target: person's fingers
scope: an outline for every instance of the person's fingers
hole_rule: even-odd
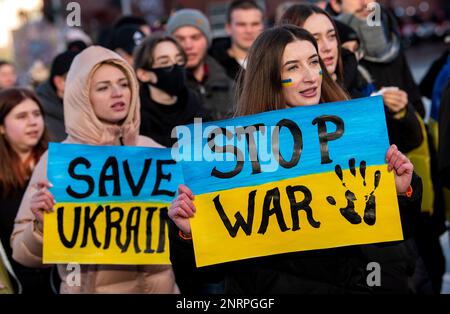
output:
[[[401,165],[396,171],[397,175],[401,176],[402,175],[406,173],[412,173],[413,169],[413,165],[412,164],[408,162]]]
[[[48,212],[52,211],[52,204],[44,197],[41,198],[36,200],[36,209],[40,211],[44,211]]]
[[[43,188],[39,191],[39,192],[43,194],[44,195],[45,195],[50,199],[53,204],[56,204],[56,202],[52,193],[45,187]]]
[[[397,154],[397,159],[394,165],[394,169],[398,169],[402,164],[407,162],[409,160],[404,155],[399,152]]]
[[[390,146],[386,154],[386,163],[388,163],[390,159],[395,152],[397,150],[398,150],[397,146],[394,144]]]
[[[48,195],[44,193],[40,193],[34,200],[37,206],[42,206],[38,208],[41,208],[48,212],[53,211],[54,202],[53,201]]]
[[[42,211],[39,211],[34,213],[35,214],[35,218],[40,222],[43,223],[44,217],[43,218],[43,213]]]
[[[188,205],[186,201],[182,200],[180,202],[180,206],[178,207],[181,207],[189,216],[190,217],[194,216],[194,213],[190,206]]]
[[[174,218],[180,217],[184,218],[188,218],[190,217],[188,213],[186,213],[182,207],[178,207],[174,209]]]
[[[196,209],[195,210],[195,206],[190,198],[185,194],[181,194],[179,197],[180,202],[181,200],[185,202],[189,207],[191,211],[195,213]]]
[[[386,105],[392,109],[401,109],[407,105],[407,95],[403,93],[391,92],[389,93],[385,93],[385,95],[383,95],[383,99]]]
[[[398,150],[396,146],[397,145],[391,145],[391,146],[386,154],[386,162],[388,165],[388,171],[391,171],[393,167],[393,158],[395,158],[396,154],[396,153]]]
[[[39,190],[43,188],[51,188],[54,186],[47,180],[42,180],[38,181],[38,182],[34,184],[34,187]]]
[[[399,151],[396,151],[392,156],[389,161],[388,166],[388,171],[392,171],[395,167],[395,164],[398,158],[398,154],[396,153]]]
[[[388,100],[384,102],[388,108],[393,111],[397,111],[402,108],[402,103],[396,100]]]
[[[183,193],[187,195],[187,196],[193,200],[194,198],[194,196],[192,192],[186,185],[180,184],[178,188],[178,192],[179,194],[183,194]]]

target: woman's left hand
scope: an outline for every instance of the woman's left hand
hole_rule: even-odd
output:
[[[411,183],[414,166],[406,156],[399,151],[396,145],[391,145],[386,154],[386,161],[388,165],[388,172],[394,170],[395,182],[396,187],[398,195],[405,195]]]

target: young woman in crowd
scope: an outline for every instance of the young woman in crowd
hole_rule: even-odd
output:
[[[12,259],[12,250],[10,244],[10,238],[14,225],[14,220],[18,211],[20,203],[34,168],[47,148],[48,134],[45,127],[42,106],[34,93],[26,89],[13,88],[0,91],[0,214],[0,239],[5,251],[8,265],[13,272],[12,277],[16,279],[16,292],[31,293],[51,293],[50,276],[51,268],[41,269],[35,269],[24,267]]]
[[[138,135],[140,122],[138,84],[132,68],[117,54],[107,49],[95,45],[84,50],[74,59],[67,77],[64,98],[64,112],[66,129],[68,136],[64,143],[76,143],[96,145],[158,146],[152,139]],[[62,280],[61,293],[178,293],[171,265],[81,265],[80,286],[71,286],[66,283],[67,270],[66,265],[57,265]],[[22,264],[32,267],[42,267],[42,247],[44,212],[51,212],[55,203],[54,197],[48,190],[51,185],[47,178],[47,153],[45,153],[35,169],[22,201],[16,220],[12,237],[13,257]]]
[[[342,86],[346,76],[355,74],[343,70],[341,58],[341,50],[339,36],[334,22],[327,12],[316,6],[308,4],[297,4],[290,7],[285,13],[281,19],[280,24],[292,24],[305,29],[313,35],[317,42],[318,46],[318,51],[326,66],[328,72],[338,84]],[[390,140],[391,144],[396,144],[402,152],[407,153],[420,145],[423,141],[422,131],[414,109],[408,102],[408,96],[403,90],[387,90],[382,94],[386,109],[386,115]],[[350,86],[346,86],[347,90],[352,94],[352,87],[350,83]],[[352,72],[358,71],[356,66]]]
[[[427,270],[422,271],[418,270],[413,280],[420,283],[427,281],[423,279],[415,279],[422,274],[429,273],[432,280],[435,292],[439,292],[443,269],[443,259],[439,244],[439,236],[434,236],[443,231],[444,222],[441,191],[439,182],[435,179],[437,171],[435,164],[436,154],[432,146],[427,145],[430,140],[424,125],[413,104],[414,95],[408,94],[403,90],[393,87],[380,90],[385,106],[386,120],[391,144],[395,144],[402,152],[407,154],[414,164],[416,171],[424,181],[422,213],[416,222],[416,232],[415,239],[421,256],[424,260]],[[326,58],[337,44],[344,58],[344,49],[340,49],[339,39],[333,36],[338,31],[341,36],[353,31],[350,26],[331,19],[328,14],[316,6],[308,4],[297,4],[290,8],[285,14],[283,21],[302,27],[314,35],[318,43],[320,53],[322,58]],[[343,79],[344,85],[354,97],[359,97],[360,88],[355,88],[359,79],[355,82],[349,84],[350,80],[362,67],[355,68],[344,66]],[[373,86],[380,86],[380,82],[375,81]],[[335,21],[335,25],[341,25],[339,29],[332,26]],[[353,34],[352,39],[358,38],[358,34]],[[347,57],[343,64],[350,64],[346,60],[351,60]],[[433,211],[433,217],[429,216],[429,210]],[[422,291],[420,286],[415,290]],[[366,68],[366,78],[369,73]],[[422,265],[421,260],[418,265]],[[428,237],[432,234],[433,238]]]
[[[284,25],[263,32],[257,39],[249,52],[247,69],[244,74],[237,102],[236,116],[244,116],[268,111],[300,106],[309,106],[321,103],[347,100],[348,96],[332,78],[321,59],[315,38],[308,32],[293,25]],[[229,264],[226,279],[226,293],[268,293],[371,293],[371,288],[367,286],[365,271],[367,264],[366,256],[362,253],[359,245],[341,248],[284,254],[239,261]],[[394,144],[389,149],[386,155],[388,169],[394,171],[396,186],[400,204],[405,237],[408,238],[408,218],[415,210],[420,209],[421,191],[421,180],[413,175],[413,166]],[[189,220],[196,211],[212,209],[195,207],[192,201],[195,197],[187,186],[181,185],[177,196],[169,210],[169,216],[180,231],[179,247],[184,242],[184,249],[191,243],[188,237],[191,232]],[[408,256],[401,255],[402,251],[394,257],[401,260],[394,266],[399,268],[397,276],[392,283],[386,276],[382,287],[388,292],[408,292],[408,286],[402,269],[409,262]],[[281,81],[291,78],[292,84],[284,86]],[[404,196],[411,185],[414,192],[408,197]],[[397,249],[396,244],[382,244]],[[389,274],[390,267],[385,274]]]
[[[171,37],[160,34],[154,34],[143,41],[136,49],[134,56],[134,65],[140,84],[141,118],[141,134],[150,137],[163,146],[170,147],[175,143],[176,139],[171,137],[172,131],[176,126],[193,123],[195,118],[207,118],[202,108],[200,98],[186,86],[186,56],[184,51],[177,41]]]

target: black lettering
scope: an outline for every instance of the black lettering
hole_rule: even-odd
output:
[[[237,212],[235,215],[236,221],[233,227],[230,222],[230,221],[225,212],[220,202],[220,195],[217,195],[213,200],[216,209],[225,226],[231,237],[235,238],[240,227],[244,231],[247,236],[251,235],[254,216],[256,190],[250,192],[248,200],[248,206],[247,221],[244,220],[240,212]]]
[[[264,201],[263,206],[262,221],[258,233],[265,234],[268,226],[270,216],[274,214],[276,215],[277,221],[281,231],[284,232],[289,230],[285,223],[281,206],[280,201],[280,192],[278,188],[274,188],[274,189],[267,191]],[[270,206],[273,201],[273,206],[271,210]]]
[[[328,142],[339,138],[343,136],[344,130],[344,122],[340,117],[331,115],[324,115],[314,119],[312,123],[313,125],[318,124],[318,132],[320,145],[321,155],[321,164],[325,164],[332,163],[332,161],[329,156]],[[326,122],[333,122],[336,126],[336,131],[332,133],[327,132]]]
[[[64,207],[59,207],[57,210],[57,215],[58,231],[59,237],[63,245],[68,248],[73,248],[75,245],[77,240],[80,227],[81,206],[78,206],[74,208],[74,223],[72,235],[71,240],[67,239],[64,233],[63,219],[64,213]]]
[[[149,207],[147,208],[146,209],[147,213],[146,226],[146,248],[144,252],[147,253],[153,253],[156,251],[151,248],[152,232],[152,223],[153,213],[158,209],[155,207]]]
[[[158,247],[156,252],[159,253],[163,253],[165,249],[166,231],[166,226],[168,229],[168,209],[169,208],[165,207],[160,209],[160,227],[159,236]]]
[[[236,133],[238,140],[241,140],[241,135],[245,134],[248,146],[248,149],[252,166],[252,174],[256,174],[261,173],[261,167],[260,163],[257,149],[254,137],[254,133],[260,131],[265,134],[266,128],[264,124],[256,124],[251,126],[243,127],[236,127]]]
[[[132,207],[128,213],[126,224],[126,239],[125,243],[121,249],[122,254],[123,253],[127,251],[130,243],[131,241],[132,233],[134,233],[133,241],[134,243],[134,248],[136,253],[140,253],[141,251],[139,247],[138,239],[139,233],[140,218],[141,212],[141,208],[139,207]],[[133,225],[133,215],[134,217],[136,212],[136,221]]]
[[[286,161],[281,154],[279,145],[280,143],[279,134],[277,139],[276,137],[275,139],[276,133],[273,134],[272,139],[272,151],[275,157],[278,162],[282,167],[287,169],[295,167],[299,162],[303,147],[302,134],[301,130],[296,123],[291,120],[287,119],[282,119],[277,125],[279,131],[278,133],[281,133],[281,128],[284,127],[288,128],[292,135],[294,142],[294,146],[293,153],[292,157],[290,161]]]
[[[99,182],[99,196],[108,196],[108,193],[106,192],[105,181],[113,181],[114,186],[113,191],[113,196],[120,196],[121,194],[120,187],[119,168],[117,160],[115,157],[109,157],[106,161],[100,173]],[[108,175],[106,174],[109,168],[111,167],[112,173]]]
[[[112,209],[110,205],[105,206],[105,216],[106,224],[105,237],[105,241],[103,249],[105,249],[109,248],[111,238],[111,234],[112,228],[116,228],[116,243],[119,248],[122,248],[123,246],[120,239],[121,237],[121,222],[124,216],[124,213],[122,209],[118,207],[112,207]],[[116,219],[118,220],[112,221],[112,215],[113,213],[118,213],[120,218]]]
[[[128,160],[124,161],[123,164],[125,176],[132,192],[133,197],[134,196],[138,196],[145,182],[145,180],[147,176],[151,165],[152,159],[146,159],[144,163],[144,167],[138,182],[137,185],[135,183],[131,173],[129,165]]]
[[[155,185],[152,192],[151,196],[160,195],[166,195],[172,197],[174,197],[176,193],[175,191],[163,190],[159,188],[162,180],[167,180],[169,183],[171,179],[171,173],[166,174],[162,172],[162,167],[165,165],[172,165],[177,163],[173,160],[157,160],[157,175]]]
[[[83,238],[82,243],[80,247],[86,247],[88,240],[89,230],[91,231],[92,235],[92,239],[95,246],[99,248],[101,244],[98,240],[95,225],[95,221],[97,217],[103,210],[103,206],[99,205],[92,215],[92,218],[90,215],[90,207],[88,206],[85,207],[84,225]]]
[[[88,187],[87,191],[83,193],[76,192],[70,185],[66,188],[66,192],[72,197],[78,199],[86,198],[90,196],[94,192],[95,186],[95,181],[91,176],[87,175],[75,174],[75,168],[79,165],[84,165],[88,170],[91,166],[91,163],[87,159],[82,157],[79,157],[72,160],[69,165],[68,173],[73,179],[85,181],[87,183]]]
[[[287,195],[289,199],[290,203],[291,211],[291,215],[293,223],[292,231],[300,230],[299,221],[299,211],[304,210],[307,216],[307,221],[308,219],[309,224],[315,228],[320,228],[320,222],[316,221],[313,216],[312,209],[310,206],[312,199],[312,195],[310,191],[307,187],[303,186],[287,186],[286,189]],[[304,197],[303,201],[297,203],[295,195],[296,192],[300,192],[303,193]]]
[[[223,179],[228,179],[233,177],[237,175],[242,171],[244,163],[244,157],[242,151],[237,148],[236,146],[232,145],[221,146],[217,146],[214,141],[216,136],[219,134],[225,134],[228,140],[233,139],[233,133],[225,128],[217,128],[212,130],[208,136],[208,145],[212,152],[217,153],[232,153],[236,156],[237,162],[235,169],[229,172],[221,172],[215,167],[212,169],[211,174],[212,176]],[[222,133],[218,132],[220,129]]]

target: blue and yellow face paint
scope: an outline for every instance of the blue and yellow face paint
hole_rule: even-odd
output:
[[[323,71],[324,70],[320,69],[319,74],[322,78],[323,75]]]
[[[290,78],[286,79],[281,81],[283,87],[289,87],[293,85],[294,84],[292,79]]]

